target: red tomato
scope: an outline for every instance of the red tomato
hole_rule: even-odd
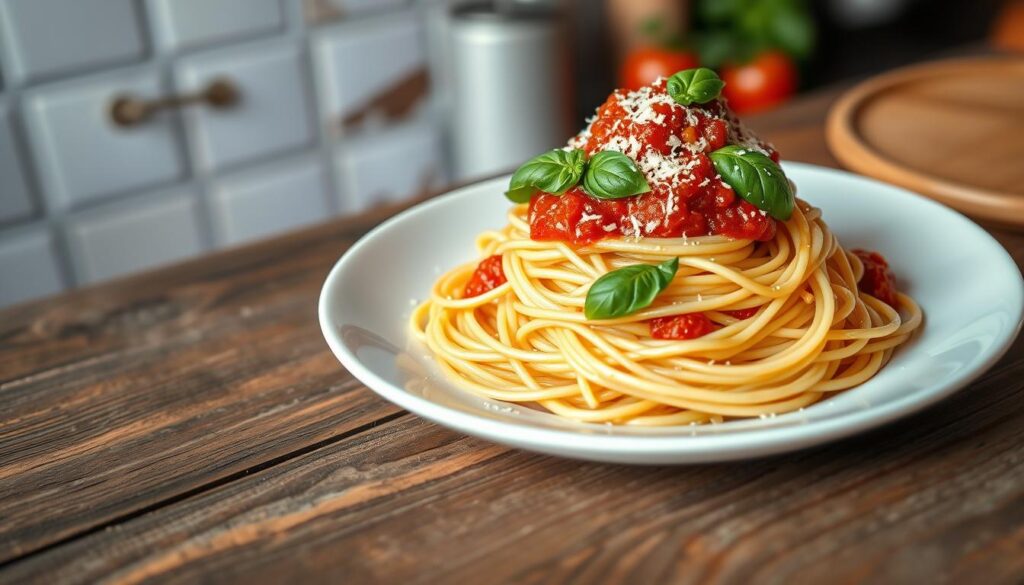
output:
[[[785,54],[779,51],[767,51],[759,55],[751,62],[740,65],[731,64],[723,67],[721,78],[726,83],[722,93],[727,99],[730,106],[736,113],[751,113],[767,109],[784,101],[796,91],[798,80],[798,72],[792,60]]]
[[[864,292],[873,296],[895,308],[897,304],[895,277],[886,260],[880,253],[858,249],[851,250],[862,262],[864,266],[864,272],[858,284],[859,288]]]
[[[712,321],[702,313],[692,313],[651,319],[649,323],[652,337],[659,339],[665,339],[684,340],[697,338],[714,331],[715,327]]]
[[[481,295],[507,282],[502,267],[502,259],[501,255],[493,255],[481,261],[467,283],[464,291],[463,298],[469,298]]]
[[[668,77],[679,71],[699,67],[699,60],[695,54],[687,51],[676,51],[655,47],[643,47],[634,50],[627,55],[619,71],[619,82],[622,87],[633,91],[652,83],[659,77]]]
[[[755,306],[750,308],[734,310],[726,310],[722,312],[736,318],[736,319],[743,320],[747,319],[755,315],[759,311],[760,307]]]

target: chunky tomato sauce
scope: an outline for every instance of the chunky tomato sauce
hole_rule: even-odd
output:
[[[714,331],[716,325],[703,313],[686,314],[652,319],[648,321],[652,337],[658,339],[686,340],[700,337]]]
[[[635,92],[616,91],[600,108],[588,127],[570,141],[570,147],[584,149],[589,157],[603,150],[616,150],[636,161],[651,187],[650,193],[614,200],[591,198],[579,185],[563,195],[538,194],[531,199],[529,216],[532,239],[561,241],[580,246],[608,237],[674,237],[718,234],[741,239],[770,240],[775,234],[775,222],[770,216],[740,198],[719,178],[707,154],[729,143],[738,143],[767,152],[776,162],[779,156],[772,148],[747,135],[735,117],[717,101],[702,105],[681,106],[667,96],[664,80]]]
[[[857,249],[851,251],[860,259],[864,266],[864,272],[858,284],[860,290],[875,297],[893,307],[897,306],[897,300],[894,274],[890,268],[888,263],[882,255],[876,252]]]
[[[502,267],[502,259],[501,255],[492,255],[480,262],[467,283],[464,290],[463,298],[469,298],[481,295],[505,283],[507,280]]]

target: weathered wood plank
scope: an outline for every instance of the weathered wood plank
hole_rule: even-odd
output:
[[[827,582],[839,574],[848,582],[1017,582],[1024,577],[1024,556],[1017,554],[1024,539],[1024,360],[1019,342],[1013,355],[969,390],[924,413],[874,432],[822,448],[741,464],[642,468],[574,462],[509,450],[450,432],[409,415],[210,491],[9,566],[0,580],[14,582],[191,582],[211,577],[232,582],[359,582],[682,583]]]
[[[342,221],[292,236],[0,313],[0,486],[0,561],[8,560],[213,483],[274,458],[353,431],[399,411],[376,398],[340,368],[324,344],[316,318],[316,301],[324,276],[342,250],[392,209],[354,221]]]

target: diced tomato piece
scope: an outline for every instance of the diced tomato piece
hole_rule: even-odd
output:
[[[687,314],[651,319],[649,323],[652,337],[659,339],[685,340],[698,338],[715,330],[715,325],[709,318],[702,313],[691,313]]]
[[[740,200],[738,204],[723,208],[715,208],[711,213],[711,224],[715,233],[738,239],[748,239],[766,241],[774,238],[776,225],[773,219],[748,202]]]
[[[502,266],[502,259],[501,255],[492,255],[480,262],[467,283],[464,290],[463,298],[470,298],[478,296],[487,292],[507,282]]]
[[[888,263],[882,255],[876,252],[857,249],[851,251],[860,259],[864,266],[864,272],[858,284],[859,289],[875,297],[893,307],[897,307],[895,277]]]
[[[551,240],[571,242],[575,240],[575,229],[581,218],[588,198],[577,188],[569,191],[562,195],[539,194],[531,199],[529,211],[531,230],[531,240]]]
[[[735,318],[740,320],[744,320],[749,318],[755,315],[761,307],[750,307],[750,308],[734,310],[726,310],[722,312]]]

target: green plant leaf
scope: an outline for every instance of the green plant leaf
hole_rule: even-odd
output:
[[[621,152],[607,150],[596,153],[589,161],[583,179],[583,187],[588,195],[602,199],[615,199],[627,197],[650,191],[650,187],[646,179],[634,161]]]
[[[772,42],[784,51],[797,58],[803,59],[809,56],[813,48],[815,40],[815,27],[811,18],[806,9],[796,4],[788,3],[781,6],[779,10],[773,13],[769,26],[769,32]]]
[[[718,98],[725,84],[714,71],[705,67],[699,67],[678,72],[674,74],[668,79],[666,87],[668,94],[678,103],[685,106],[694,103],[706,103]]]
[[[740,42],[733,33],[723,30],[712,30],[695,35],[694,39],[701,63],[711,68],[718,68],[727,61],[736,60],[736,56]]]
[[[779,220],[787,220],[791,216],[795,203],[795,196],[790,183],[779,165],[761,152],[735,145],[729,145],[710,153],[711,161],[724,182],[731,186],[737,195]]]
[[[586,297],[584,311],[586,318],[591,320],[610,319],[628,315],[650,305],[654,298],[670,284],[678,269],[679,259],[676,257],[657,265],[638,264],[611,271],[598,278],[591,286]]]
[[[523,164],[512,176],[506,197],[516,203],[527,203],[534,194],[540,192],[555,194],[562,194],[580,182],[586,163],[586,153],[580,149],[567,150],[555,149],[538,156]]]

